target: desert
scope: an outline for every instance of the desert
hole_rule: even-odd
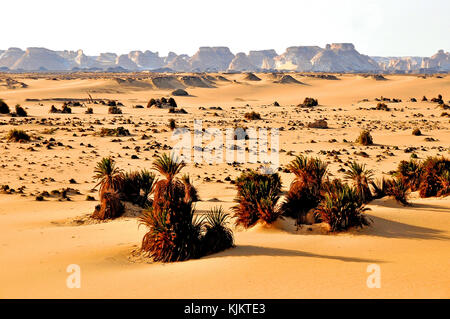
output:
[[[393,183],[401,181],[399,163],[428,165],[434,161],[448,165],[450,158],[450,79],[446,73],[424,74],[315,73],[292,71],[239,72],[87,72],[0,73],[0,97],[9,110],[0,114],[0,199],[1,251],[0,298],[360,298],[450,298],[450,192],[448,171],[399,185],[385,186],[402,194],[376,189],[384,179]],[[279,188],[266,209],[258,207],[267,214],[251,222],[235,205],[245,206],[239,177],[246,178],[266,165],[260,161],[253,163],[190,161],[179,167],[170,161],[175,145],[174,132],[181,128],[193,133],[195,120],[202,120],[202,129],[255,128],[276,129],[279,136],[279,181],[267,180]],[[163,256],[159,260],[141,252],[148,229],[143,220],[149,205],[170,200],[164,197],[171,179],[196,190],[193,195],[182,187],[184,194],[196,197],[192,204],[194,217],[209,216],[210,210],[229,216],[227,226],[232,233],[232,245],[175,261]],[[298,185],[300,166],[310,163],[326,169],[322,179],[329,181],[329,193],[335,178],[350,187],[358,186],[354,174],[357,170],[369,188],[356,191],[362,202],[355,208],[367,223],[339,224],[305,210],[296,221],[296,210],[282,205]],[[121,169],[126,179],[140,171],[151,185],[135,202],[114,197],[114,179],[102,184],[101,165]],[[67,285],[69,265],[79,265],[81,288],[71,290]],[[381,287],[371,290],[368,280],[373,265],[379,266]],[[250,64],[246,57],[236,56],[232,64],[238,68]],[[433,191],[424,190],[425,181],[440,184]],[[122,213],[114,216],[114,205],[121,206]],[[111,195],[115,204],[106,201]],[[210,141],[205,137],[203,147]]]

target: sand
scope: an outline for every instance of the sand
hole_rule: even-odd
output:
[[[194,119],[203,119],[203,127],[232,127],[235,119],[245,127],[285,128],[280,133],[280,164],[285,165],[294,158],[288,151],[316,156],[328,161],[332,177],[344,177],[340,171],[348,160],[356,159],[374,170],[376,177],[386,176],[401,160],[411,158],[410,147],[420,160],[430,155],[449,155],[450,123],[435,103],[421,101],[423,94],[430,99],[441,93],[446,101],[450,95],[450,78],[387,75],[385,82],[357,75],[336,75],[340,80],[329,80],[290,74],[305,85],[274,83],[270,74],[256,74],[262,81],[245,81],[242,74],[224,74],[229,81],[216,81],[213,88],[185,87],[190,96],[175,98],[179,107],[184,108],[189,114],[168,114],[167,109],[137,109],[135,105],[146,105],[149,99],[170,96],[171,90],[156,89],[147,73],[133,75],[139,82],[120,83],[115,78],[126,78],[130,75],[14,75],[18,81],[28,84],[27,88],[8,89],[0,86],[0,96],[12,108],[19,102],[29,113],[28,124],[23,120],[0,115],[0,138],[12,128],[19,128],[43,139],[25,143],[7,143],[1,138],[0,184],[16,189],[24,186],[23,194],[0,194],[0,283],[0,298],[313,298],[448,298],[450,294],[450,198],[421,199],[413,192],[413,206],[404,208],[388,197],[368,204],[373,224],[367,228],[334,235],[323,233],[315,224],[311,232],[307,226],[297,232],[289,220],[269,229],[260,226],[250,230],[235,229],[236,248],[197,260],[171,264],[154,263],[133,255],[145,232],[134,217],[123,217],[110,222],[76,225],[73,221],[93,211],[96,201],[86,201],[86,194],[98,198],[93,177],[94,166],[102,157],[113,155],[122,169],[131,170],[151,167],[153,156],[174,145],[167,124],[169,118],[174,118],[179,126],[192,127]],[[201,212],[219,204],[228,210],[233,204],[236,188],[224,179],[237,177],[244,167],[257,168],[259,164],[236,166],[202,163],[196,167],[192,163],[183,170],[190,174],[202,200],[196,206]],[[113,99],[124,103],[123,115],[109,115],[107,105],[86,105],[94,109],[94,115],[84,115],[86,107],[72,107],[73,114],[49,114],[50,105],[61,106],[61,102],[48,100],[58,98],[87,99],[87,91],[95,99]],[[55,196],[38,203],[34,197],[44,191],[60,190],[67,187],[77,189],[80,194],[70,194],[71,201],[61,201]],[[81,289],[68,289],[66,267],[74,263],[81,267]],[[373,263],[381,267],[381,288],[369,289],[366,282],[368,276],[367,267]],[[102,128],[124,126],[132,135],[125,137],[101,137],[94,134]],[[352,144],[360,130],[370,128],[376,145],[367,147]],[[401,103],[388,103],[391,112],[371,110],[380,96],[403,99]],[[318,98],[320,105],[311,111],[296,107],[306,97]],[[308,129],[306,124],[324,118],[330,129]],[[243,113],[252,111],[259,112],[263,120],[243,122]],[[288,189],[293,176],[281,172],[284,189]],[[63,144],[47,149],[43,141],[52,139]],[[411,131],[418,126],[424,136],[412,136]],[[408,102],[414,96],[419,102]],[[339,151],[337,157],[330,151]],[[276,100],[280,107],[272,106]],[[222,110],[209,109],[220,106]],[[25,99],[41,99],[30,102]]]

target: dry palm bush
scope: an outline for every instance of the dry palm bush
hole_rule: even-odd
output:
[[[30,141],[31,138],[25,131],[21,130],[13,129],[9,131],[6,137],[7,141],[10,142],[26,142]]]
[[[194,187],[190,179],[190,175],[186,174],[182,176],[181,180],[183,183],[185,187],[186,193],[186,200],[191,200],[192,202],[196,202],[200,201],[200,200],[197,189]]]
[[[345,173],[345,178],[352,181],[355,187],[357,193],[363,203],[368,203],[372,198],[372,196],[369,185],[372,180],[373,175],[373,171],[365,168],[365,164],[360,164],[355,161],[350,164],[349,169]]]
[[[450,160],[443,157],[429,157],[424,161],[422,165],[423,169],[422,176],[422,180],[419,189],[419,193],[422,198],[428,197],[439,196],[438,194],[446,187],[445,182],[445,177],[448,172],[450,172]],[[441,182],[444,181],[444,184]]]
[[[122,114],[122,110],[119,107],[115,106],[110,106],[108,110],[108,113],[111,114]]]
[[[123,174],[122,180],[119,185],[120,189],[118,191],[122,200],[125,201],[130,202],[135,204],[139,202],[140,199],[139,174],[138,172],[127,172]]]
[[[372,186],[373,190],[372,198],[375,199],[379,199],[388,196],[388,191],[391,184],[391,180],[388,180],[383,177],[383,178],[376,181],[371,180],[370,185]]]
[[[246,113],[244,114],[244,118],[248,120],[261,120],[261,115],[259,113],[252,111],[253,112]]]
[[[373,139],[369,131],[367,130],[363,130],[365,131],[362,131],[356,141],[356,143],[358,143],[365,146],[372,145],[373,145]]]
[[[150,255],[155,261],[169,262],[178,261],[201,257],[201,233],[202,223],[194,218],[194,210],[192,206],[192,201],[186,199],[186,191],[183,183],[176,176],[186,164],[180,162],[173,156],[163,154],[156,159],[153,164],[153,168],[163,175],[165,179],[157,181],[154,188],[154,197],[153,204],[150,208],[141,218],[141,224],[147,226],[149,230],[144,237],[142,243],[142,250]]]
[[[367,209],[361,201],[357,192],[357,191],[346,184],[344,184],[339,187],[336,187],[333,192],[326,194],[324,199],[316,210],[316,213],[322,221],[330,225],[331,232],[334,232],[346,230],[352,227],[362,227],[370,224],[369,219],[363,214]]]
[[[0,100],[0,114],[8,114],[10,113],[10,109],[8,105],[1,99]]]
[[[281,216],[282,212],[278,204],[281,192],[281,180],[278,173],[272,174],[260,174],[254,171],[249,171],[241,174],[236,180],[237,196],[235,200],[238,204],[232,208],[236,219],[236,224],[248,228],[253,226],[260,221],[269,224],[273,223]]]
[[[115,191],[109,190],[102,194],[101,199],[101,204],[95,210],[92,216],[93,218],[102,220],[109,219],[113,219],[119,217],[123,214],[125,210],[123,205],[120,200],[119,194]]]
[[[401,161],[399,164],[395,173],[395,176],[401,179],[413,192],[418,190],[420,185],[423,171],[423,166],[419,161],[413,160],[407,161]]]
[[[404,206],[408,206],[412,205],[408,202],[409,193],[410,191],[410,187],[400,178],[396,178],[392,180],[387,181],[388,185],[386,192],[386,195],[391,196],[398,202],[404,205]]]
[[[441,187],[437,194],[437,196],[449,196],[450,194],[450,171],[445,171],[439,177],[439,181],[441,185]]]
[[[306,217],[309,211],[317,207],[323,197],[322,192],[328,165],[317,158],[309,158],[302,156],[297,156],[287,167],[291,173],[295,174],[295,179],[291,184],[290,189],[282,206],[283,215],[296,219],[298,225],[306,222]]]
[[[16,105],[15,108],[15,112],[18,117],[27,117],[28,115],[25,109],[20,106],[21,105]]]
[[[156,182],[157,182],[155,173],[148,172],[150,171],[144,169],[139,172],[138,177],[138,184],[140,192],[140,198],[139,202],[140,206],[144,207],[151,204],[151,202],[149,198],[149,196],[153,191]]]
[[[222,207],[214,207],[208,213],[205,217],[203,221],[204,225],[204,234],[202,239],[203,253],[205,255],[211,254],[225,250],[234,246],[234,241],[233,234],[230,228],[228,228],[228,223],[230,218],[229,214],[223,211]]]
[[[99,192],[100,194],[100,198],[102,198],[102,194],[108,191],[119,191],[123,182],[124,175],[122,171],[115,166],[114,160],[110,157],[104,158],[99,162],[98,162],[94,172],[95,172],[95,179],[99,180],[99,182],[96,186],[100,186]]]

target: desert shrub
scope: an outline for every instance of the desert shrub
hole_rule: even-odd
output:
[[[384,103],[378,103],[376,107],[377,110],[381,110],[388,111],[391,109]]]
[[[356,190],[357,194],[363,203],[368,203],[372,198],[372,196],[369,185],[372,180],[373,175],[373,171],[365,168],[367,166],[364,164],[360,164],[355,161],[349,164],[349,169],[345,173],[345,178],[352,181]]]
[[[419,189],[419,193],[422,198],[437,196],[442,190],[446,186],[441,182],[446,180],[441,178],[446,175],[450,170],[450,160],[443,157],[429,157],[423,162],[422,166],[423,170],[422,175],[422,180]]]
[[[423,96],[422,101],[425,101],[423,102],[428,101],[427,97],[425,96]]]
[[[253,226],[260,221],[267,224],[273,223],[281,216],[282,212],[277,205],[281,192],[281,180],[278,173],[272,174],[260,174],[254,171],[243,172],[235,181],[237,189],[237,196],[235,200],[238,204],[232,208],[236,219],[236,224],[248,228]]]
[[[318,100],[310,97],[307,97],[302,104],[299,105],[302,107],[311,107],[318,106]]]
[[[123,136],[127,136],[131,135],[129,131],[123,127],[118,127],[116,128],[101,128],[100,132],[98,133],[101,137],[108,136],[114,136],[118,137]]]
[[[185,187],[186,191],[186,200],[189,200],[193,202],[197,202],[200,201],[200,200],[197,189],[194,187],[190,179],[190,175],[186,174],[182,176],[181,180],[183,183]]]
[[[93,114],[93,108],[90,107],[86,109],[88,110],[85,111],[85,114]]]
[[[151,98],[148,103],[147,106],[147,108],[149,108],[153,106],[153,105],[157,105],[157,103],[155,99],[153,98]]]
[[[323,197],[321,193],[324,185],[324,180],[327,170],[327,164],[316,158],[309,158],[302,156],[297,156],[287,167],[289,171],[295,175],[295,179],[291,184],[290,188],[282,205],[283,215],[289,217],[296,219],[298,225],[306,222],[306,217],[309,211],[317,207]]]
[[[0,100],[0,114],[8,114],[10,113],[10,109],[8,105],[1,99]]]
[[[244,118],[248,120],[259,120],[261,119],[261,115],[259,113],[252,111],[253,112],[249,112],[244,114]]]
[[[144,207],[150,204],[150,202],[149,195],[153,192],[154,186],[157,181],[156,179],[156,175],[147,170],[144,169],[139,172],[138,177],[138,185],[140,194],[140,198],[139,202],[140,206]]]
[[[412,131],[412,135],[417,136],[421,136],[422,134],[420,129],[416,128]]]
[[[28,115],[25,109],[20,106],[21,105],[16,105],[15,108],[15,112],[17,116],[22,117],[27,117]]]
[[[26,142],[30,141],[31,137],[24,131],[22,130],[13,129],[9,131],[6,138],[8,142]]]
[[[234,246],[234,241],[233,234],[231,230],[227,225],[231,216],[227,212],[226,214],[220,206],[220,208],[214,207],[208,212],[203,221],[204,223],[204,234],[202,239],[203,255],[211,254],[225,250]]]
[[[119,185],[118,193],[120,194],[121,200],[133,203],[138,203],[140,199],[139,175],[138,172],[127,172],[123,174],[122,179]]]
[[[176,108],[177,106],[177,104],[174,98],[170,97],[168,100],[168,105],[169,103],[170,107]]]
[[[93,218],[102,220],[109,219],[113,219],[121,216],[125,212],[124,206],[121,201],[118,193],[110,189],[109,189],[101,195],[101,202],[100,207],[96,207],[92,216]]]
[[[405,185],[406,185],[413,191],[417,191],[420,185],[422,177],[423,168],[421,163],[413,159],[408,161],[401,161],[399,164],[395,173],[396,177],[401,179]]]
[[[111,114],[122,114],[122,110],[119,107],[115,106],[110,106],[108,110],[108,113]]]
[[[107,157],[98,162],[96,167],[94,171],[95,173],[94,178],[100,182],[95,186],[100,186],[99,191],[101,199],[104,193],[108,191],[112,192],[113,191],[120,191],[123,181],[124,175],[121,169],[117,168],[114,161],[111,157]]]
[[[191,201],[186,201],[186,194],[184,184],[175,177],[185,165],[174,157],[163,154],[156,159],[153,164],[153,168],[162,174],[166,178],[158,181],[155,185],[153,204],[148,211],[144,213],[140,220],[149,230],[144,236],[142,243],[142,250],[150,255],[155,261],[170,262],[183,260],[200,257],[202,248],[201,245],[201,239],[202,223],[194,217],[194,211]]]
[[[356,143],[358,143],[364,145],[364,146],[373,145],[373,139],[369,131],[367,130],[363,130],[365,131],[362,131],[356,141]]]
[[[437,196],[449,196],[450,194],[450,171],[446,170],[448,171],[444,171],[439,177],[440,188],[438,192],[437,191]]]
[[[346,184],[344,184],[342,188],[338,188],[336,191],[326,194],[324,199],[316,210],[316,214],[319,215],[320,219],[330,225],[331,232],[334,232],[346,230],[352,227],[361,227],[369,225],[371,221],[363,214],[367,209],[361,201],[357,191]]]
[[[59,113],[60,111],[53,105],[52,105],[49,111],[49,113]]]
[[[379,199],[388,196],[388,190],[390,186],[390,180],[388,180],[384,178],[383,178],[376,181],[372,180],[369,185],[371,185],[373,190],[372,195],[372,199]]]
[[[175,130],[176,128],[176,123],[175,119],[169,119],[169,121],[168,125],[171,130]]]
[[[388,186],[387,190],[386,195],[391,196],[398,202],[404,205],[405,206],[409,206],[410,204],[408,201],[409,192],[410,190],[409,185],[404,182],[401,178],[396,178],[388,181]]]

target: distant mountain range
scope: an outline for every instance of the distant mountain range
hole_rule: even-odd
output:
[[[234,54],[226,47],[201,47],[192,57],[185,54],[178,55],[171,52],[165,57],[159,56],[158,52],[144,51],[132,51],[128,54],[118,55],[114,53],[102,53],[97,56],[86,56],[82,50],[74,51],[54,51],[43,48],[29,48],[24,51],[19,48],[10,48],[6,50],[0,50],[0,72],[45,72],[68,71],[104,71],[115,72],[138,71],[171,72],[243,72],[276,71],[321,72],[357,73],[365,72],[384,73],[434,73],[450,71],[450,54],[441,50],[431,57],[371,57],[359,53],[351,43],[333,43],[323,48],[316,46],[299,46],[287,48],[285,52],[279,55],[273,50],[251,51],[247,54],[242,52]]]

